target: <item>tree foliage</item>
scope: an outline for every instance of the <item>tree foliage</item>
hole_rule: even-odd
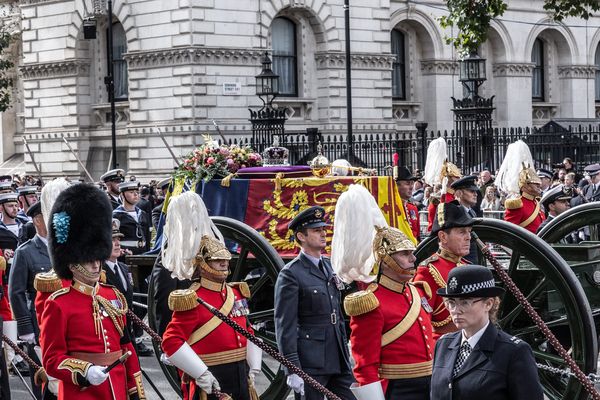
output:
[[[445,36],[446,43],[454,46],[458,51],[460,56],[464,57],[470,53],[476,52],[479,45],[487,40],[488,33],[491,20],[503,15],[507,8],[506,0],[446,0],[449,15],[439,18],[440,25],[444,28],[456,27],[458,31],[451,36]],[[551,12],[554,20],[561,21],[567,17],[579,17],[587,19],[596,11],[600,11],[600,0],[544,0],[544,9]]]
[[[6,56],[5,50],[9,47],[11,38],[10,34],[4,30],[0,30],[0,112],[6,111],[10,106],[12,87],[13,89],[13,80],[10,76],[10,72],[14,67],[14,63]]]

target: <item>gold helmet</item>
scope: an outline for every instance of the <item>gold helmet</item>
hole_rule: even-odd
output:
[[[462,177],[461,170],[454,164],[450,162],[446,159],[443,164],[441,172],[441,177],[442,179],[446,177],[453,177],[458,178]]]
[[[229,260],[232,258],[231,254],[225,246],[218,240],[207,235],[206,235],[201,238],[200,248],[196,257],[197,258],[201,258],[206,261],[219,260]]]
[[[532,184],[541,184],[541,180],[538,176],[536,170],[527,164],[522,162],[522,167],[519,176],[519,189],[526,185],[531,183]]]
[[[225,246],[218,240],[207,235],[205,235],[201,238],[200,247],[195,259],[195,265],[201,267],[199,268],[218,279],[224,279],[228,276],[229,272],[228,270],[217,270],[208,265],[208,261],[221,260],[231,260],[231,254]]]
[[[390,257],[394,253],[405,250],[414,251],[416,248],[413,242],[402,232],[399,229],[391,227],[383,227],[375,226],[376,232],[373,242],[373,253],[375,257],[375,266],[373,271],[374,275],[378,272],[382,261],[391,268],[397,271],[401,272],[402,268],[400,268],[394,259]]]

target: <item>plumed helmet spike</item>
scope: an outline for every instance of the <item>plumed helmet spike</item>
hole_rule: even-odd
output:
[[[380,263],[386,255],[388,256],[400,251],[407,250],[414,251],[416,248],[413,242],[402,232],[398,229],[393,227],[383,227],[375,226],[376,232],[373,242],[373,251],[376,263]]]
[[[200,196],[193,192],[188,191],[171,199],[168,207],[166,220],[163,232],[162,255],[162,261],[165,268],[170,271],[173,277],[182,280],[191,279],[195,271],[194,261],[200,248],[202,237],[206,235],[216,239],[223,243],[224,239],[209,217],[208,212]]]
[[[45,184],[41,190],[40,203],[42,215],[47,226],[48,224],[49,218],[53,205],[60,193],[72,185],[64,178],[57,178]]]
[[[427,150],[427,155],[423,178],[426,183],[432,186],[441,183],[441,173],[442,167],[448,156],[447,153],[447,145],[445,139],[440,137],[430,143]]]
[[[72,279],[72,273],[69,268],[70,265],[104,260],[108,258],[112,251],[112,208],[106,194],[99,189],[89,184],[82,183],[68,187],[61,192],[56,199],[49,217],[48,246],[51,261],[57,275],[64,279]]]
[[[496,185],[503,191],[511,195],[518,195],[522,186],[521,181],[521,172],[530,168],[533,172],[533,176],[538,176],[531,167],[534,165],[532,156],[529,148],[527,144],[520,139],[508,146],[504,159],[495,180]],[[529,172],[527,176],[531,176]]]
[[[334,219],[334,230],[331,248],[331,260],[333,269],[341,279],[348,283],[355,281],[369,282],[377,278],[371,274],[375,260],[373,255],[371,246],[375,233],[375,226],[384,226],[388,225],[376,201],[366,188],[360,185],[350,185],[347,191],[340,196],[336,205]]]

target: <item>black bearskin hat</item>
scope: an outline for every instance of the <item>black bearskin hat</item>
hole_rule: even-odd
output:
[[[106,194],[99,189],[89,184],[76,184],[62,191],[54,203],[48,223],[48,244],[50,257],[54,270],[59,277],[65,279],[72,279],[72,273],[68,265],[108,259],[112,251],[112,208]]]

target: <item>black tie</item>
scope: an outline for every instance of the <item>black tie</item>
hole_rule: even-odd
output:
[[[469,341],[465,341],[461,344],[460,349],[453,370],[453,375],[451,376],[455,377],[462,367],[467,359],[471,351],[471,347],[468,342]]]
[[[324,264],[322,260],[323,259],[320,259],[318,265],[318,266],[320,270],[325,276],[326,277],[328,277],[327,269]]]

